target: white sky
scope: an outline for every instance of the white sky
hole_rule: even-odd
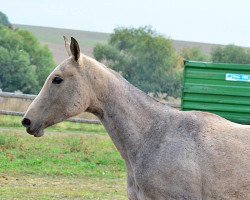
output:
[[[84,30],[103,32],[111,32],[116,26],[131,26],[136,27],[146,25],[150,25],[159,32],[170,38],[175,39],[190,41],[225,44],[233,44],[250,47],[250,0],[70,0],[0,0],[0,10],[6,14],[12,23],[45,26]]]

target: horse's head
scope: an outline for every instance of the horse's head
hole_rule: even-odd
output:
[[[84,111],[90,107],[91,101],[92,90],[89,79],[89,75],[86,68],[87,68],[83,61],[83,56],[80,52],[79,46],[77,42],[74,38],[71,38],[71,42],[70,45],[64,36],[66,50],[70,57],[64,61],[58,66],[55,69],[48,77],[43,87],[38,95],[29,107],[21,123],[26,127],[28,133],[37,137],[42,136],[45,128],[54,124],[62,121],[67,118],[74,116]]]

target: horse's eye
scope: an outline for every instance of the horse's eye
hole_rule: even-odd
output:
[[[55,77],[54,78],[52,81],[53,84],[60,84],[63,80],[61,77],[57,76]]]

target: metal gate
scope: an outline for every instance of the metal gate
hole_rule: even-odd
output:
[[[237,123],[246,124],[250,124],[250,65],[228,64],[207,63],[203,62],[185,61],[185,65],[184,74],[182,94],[181,110],[199,110],[214,113],[227,119]]]

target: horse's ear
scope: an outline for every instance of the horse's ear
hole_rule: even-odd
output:
[[[70,47],[71,53],[73,56],[76,62],[77,61],[78,61],[80,57],[80,48],[78,42],[72,37],[71,36],[71,40]]]
[[[70,49],[70,45],[68,39],[64,36],[63,36],[65,44],[65,47],[68,55],[71,56],[72,55]]]

